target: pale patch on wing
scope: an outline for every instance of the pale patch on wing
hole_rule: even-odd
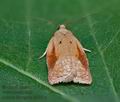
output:
[[[87,70],[80,66],[79,66],[77,70],[77,75],[73,80],[73,82],[78,83],[87,84],[91,84],[92,82],[92,80],[90,72],[87,68]]]
[[[91,78],[89,72],[90,71],[88,71],[85,69],[84,69],[82,64],[76,57],[72,56],[64,56],[64,57],[59,59],[56,63],[53,69],[49,70],[48,77],[50,85],[51,84],[57,84],[61,82],[70,82],[72,81],[76,83],[80,83],[89,84],[91,83]]]
[[[72,72],[71,60],[72,62],[71,58],[67,57],[62,57],[64,58],[61,58],[57,60],[55,65],[53,69],[49,70],[49,71],[48,75],[49,73],[48,77],[50,84],[55,84],[61,82],[68,82],[72,81],[73,77]]]

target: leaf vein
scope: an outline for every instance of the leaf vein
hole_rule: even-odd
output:
[[[104,49],[102,49],[102,52],[106,51],[107,48],[109,48],[112,43],[118,35],[120,32],[120,30],[118,30],[114,36],[112,38],[107,45],[107,46],[106,45]]]
[[[28,37],[28,59],[26,67],[26,71],[27,70],[30,63],[32,59],[31,56],[31,41],[30,43],[31,37],[31,35],[30,24],[28,20],[27,25]]]
[[[120,101],[118,101],[119,99],[117,93],[114,86],[113,81],[111,77],[106,63],[105,60],[103,53],[102,53],[97,40],[94,32],[92,21],[91,17],[89,17],[91,16],[87,17],[88,24],[90,28],[90,34],[93,38],[93,39],[95,42],[95,44],[100,55],[104,65],[104,67],[106,71],[107,76],[108,76],[111,87],[115,97],[115,101],[118,102]]]

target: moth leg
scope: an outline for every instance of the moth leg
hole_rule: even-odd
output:
[[[47,51],[47,47],[45,51],[39,58],[40,59],[42,58],[46,55]]]
[[[91,50],[84,48],[83,47],[84,51],[89,52],[91,52]]]
[[[53,47],[52,42],[53,44],[53,38],[50,39],[52,40],[50,40],[48,45],[45,51],[39,58],[40,59],[44,57],[47,53],[47,50],[49,53],[52,49]],[[49,49],[50,51],[48,51]]]

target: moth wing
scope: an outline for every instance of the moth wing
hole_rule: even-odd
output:
[[[75,40],[76,42],[79,55],[78,58],[80,61],[82,65],[83,66],[79,66],[77,69],[77,75],[74,79],[74,80],[72,81],[81,83],[86,84],[91,84],[92,80],[92,79],[89,69],[89,65],[87,57],[81,44],[77,39],[76,37]]]
[[[78,59],[76,57],[72,56],[64,56],[62,57],[57,60],[55,65],[53,69],[51,71],[50,69],[49,76],[49,80],[50,84],[56,84],[62,82],[69,82],[73,81],[74,77],[76,73],[76,70],[75,65]]]
[[[56,65],[55,66],[57,59],[55,51],[54,37],[52,38],[51,39],[49,42],[47,49],[47,53],[46,58],[47,56],[46,60],[47,58],[48,73],[48,80],[50,84],[54,84],[59,83],[61,79],[60,80],[60,76],[64,76],[62,74],[63,68],[60,68],[60,66]]]
[[[88,68],[89,64],[88,66],[88,61],[85,53],[82,46],[78,40],[76,39],[75,39],[77,47],[79,54],[78,59],[81,63],[81,65],[77,67],[77,72],[76,76],[74,76],[76,72],[75,70],[71,71],[72,69],[76,69],[74,68],[70,69],[70,71],[68,70],[69,64],[70,66],[72,59],[71,61],[67,61],[68,62],[64,63],[65,61],[63,61],[63,59],[65,60],[69,58],[57,59],[55,50],[54,37],[50,39],[50,41],[47,48],[47,57],[48,73],[48,79],[50,84],[56,84],[60,82],[69,82],[73,80],[75,82],[83,83],[86,84],[90,84],[92,81],[92,79]],[[70,57],[69,59],[71,59]]]
[[[92,82],[92,78],[89,70],[86,70],[82,67],[77,70],[77,74],[75,78],[74,76],[73,82],[78,83],[87,84],[91,84]]]
[[[55,54],[55,48],[54,41],[54,37],[52,37],[48,44],[47,49],[46,57],[47,61],[48,71],[53,68],[56,61],[57,60]]]

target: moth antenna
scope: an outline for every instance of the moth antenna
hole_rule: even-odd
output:
[[[91,50],[84,48],[83,47],[84,51],[91,52]]]
[[[47,48],[44,53],[37,59],[39,59],[43,58],[46,54],[47,52]]]

